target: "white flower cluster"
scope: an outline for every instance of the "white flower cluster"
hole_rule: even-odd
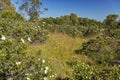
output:
[[[44,73],[47,74],[49,69],[48,65],[47,67],[46,65]]]
[[[31,38],[29,36],[27,40],[30,42],[32,42]],[[24,45],[25,41],[22,37],[21,39],[21,40]]]
[[[5,40],[6,38],[3,34],[1,37],[1,40]]]
[[[16,62],[16,65],[20,65],[22,63],[20,62]]]

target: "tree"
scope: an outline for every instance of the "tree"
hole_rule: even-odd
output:
[[[74,25],[78,24],[79,20],[78,19],[77,14],[73,13],[71,13],[70,18],[73,24]]]
[[[104,21],[104,23],[108,26],[110,27],[108,28],[112,28],[112,29],[116,27],[117,25],[117,20],[119,16],[116,14],[112,14],[108,15]]]
[[[49,9],[45,8],[44,9],[43,11],[40,10],[42,5],[42,4],[41,0],[22,0],[22,3],[19,7],[19,9],[25,13],[29,16],[30,20],[38,19],[40,14],[41,13],[42,13],[47,10]]]
[[[15,11],[15,7],[14,6],[10,1],[11,0],[0,0],[0,12],[3,12],[1,11],[6,10]]]

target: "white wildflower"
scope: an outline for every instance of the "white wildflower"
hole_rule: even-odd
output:
[[[24,39],[22,37],[21,39],[22,43],[25,43]]]
[[[51,76],[54,77],[54,75]]]
[[[43,68],[40,69],[43,70]]]
[[[49,71],[45,70],[44,73],[47,74],[48,72]]]
[[[2,35],[1,40],[5,40],[6,39],[4,35]]]
[[[24,75],[29,76],[33,74],[27,73]]]
[[[47,80],[47,77],[44,77],[44,80]]]
[[[28,78],[27,76],[27,80],[30,80],[29,76]]]
[[[42,63],[45,63],[45,60],[43,58]]]
[[[50,69],[48,68],[50,67],[45,67],[46,70]]]
[[[16,65],[20,65],[22,63],[20,62],[16,62]]]
[[[32,42],[30,37],[28,37],[28,41],[31,42]]]

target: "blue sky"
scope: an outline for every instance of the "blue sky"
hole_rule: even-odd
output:
[[[107,15],[110,14],[116,14],[120,15],[120,0],[41,0],[43,4],[42,7],[44,8],[48,8],[48,11],[43,14],[41,14],[41,17],[57,17],[65,15],[69,15],[71,13],[75,13],[80,17],[86,17],[98,20],[104,20]],[[15,0],[12,0],[13,4]]]

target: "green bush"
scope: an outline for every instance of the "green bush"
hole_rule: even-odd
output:
[[[119,74],[120,70],[120,66],[118,65],[111,66],[107,65],[103,66],[104,65],[89,65],[85,63],[79,62],[78,61],[76,65],[76,61],[75,64],[72,66],[73,70],[71,74],[73,80],[107,80],[111,79],[112,80],[119,80],[120,78],[120,72]]]
[[[33,57],[32,55],[27,55],[30,53],[27,53],[27,46],[25,44],[21,43],[18,44],[18,43],[14,41],[13,43],[11,40],[5,39],[7,40],[1,40],[0,43],[0,79],[3,80],[40,80],[38,79],[43,80],[46,78],[48,78],[49,79],[52,74],[50,69],[47,65],[45,60],[40,58],[40,52],[39,54],[40,50],[38,53],[34,53]]]
[[[8,19],[6,18],[10,19],[19,20],[24,20],[24,19],[19,13],[11,11],[7,10],[9,11],[4,11],[0,14],[0,18],[3,18]]]
[[[88,56],[94,60],[96,62],[100,64],[104,64],[103,63],[105,64],[108,63],[109,64],[113,64],[114,62],[117,58],[118,55],[119,57],[119,51],[118,51],[120,43],[119,45],[119,41],[114,38],[108,37],[104,37],[100,36],[102,37],[96,37],[95,39],[91,39],[88,41],[82,44],[82,48],[77,50],[76,51],[77,54],[84,54]]]
[[[38,43],[43,42],[48,38],[47,34],[48,36],[48,31],[42,28],[40,27],[42,26],[38,26],[37,23],[35,23],[27,21],[23,21],[13,20],[1,18],[0,21],[0,34],[3,35],[4,35],[18,41],[19,43],[21,38],[24,39],[25,42]],[[29,37],[29,41],[28,39]]]

